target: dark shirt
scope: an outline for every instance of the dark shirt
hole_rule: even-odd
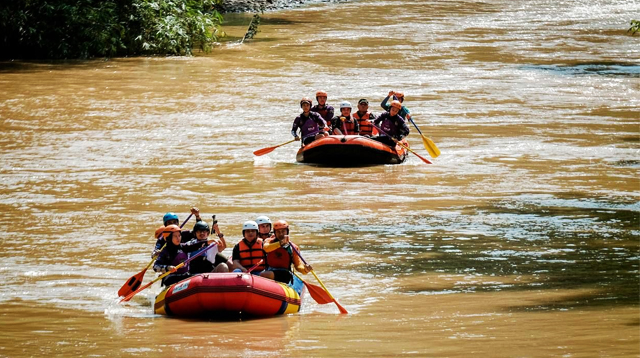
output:
[[[374,122],[375,125],[380,127],[387,133],[380,133],[380,135],[388,135],[398,140],[401,140],[409,134],[410,130],[403,118],[398,114],[391,116],[389,112],[383,112]]]
[[[310,108],[311,112],[319,113],[324,120],[325,120],[325,122],[329,123],[334,116],[334,108],[329,105],[325,105],[321,107],[318,104]]]

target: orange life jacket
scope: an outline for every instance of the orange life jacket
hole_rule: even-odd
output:
[[[371,118],[371,114],[368,110],[361,118],[358,118],[358,113],[356,110],[356,112],[352,114],[352,117],[358,121],[360,128],[360,135],[373,135],[373,127],[371,122],[369,119]]]
[[[244,268],[248,269],[254,266],[261,260],[265,258],[265,253],[263,250],[263,239],[257,238],[251,247],[244,238],[238,243],[239,247],[239,252],[240,258],[239,262]],[[261,263],[254,271],[262,271],[265,267],[264,263]]]
[[[290,270],[293,262],[292,252],[282,247],[280,247],[266,254],[267,267],[271,268],[277,268],[286,269]],[[273,238],[265,241],[265,245],[277,241],[277,239]]]
[[[358,134],[356,131],[356,123],[354,118],[350,117],[346,118],[344,122],[340,119],[344,116],[338,116],[338,119],[335,124],[338,129],[342,132],[342,131],[347,130],[345,131],[347,132],[342,134],[349,135],[354,135]]]

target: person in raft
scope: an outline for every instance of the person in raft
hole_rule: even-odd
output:
[[[318,104],[310,108],[311,111],[319,114],[325,120],[328,124],[334,116],[334,108],[326,103],[328,95],[325,91],[320,90],[316,92],[316,99]]]
[[[306,274],[312,270],[312,266],[302,263],[298,255],[293,252],[291,245],[299,251],[298,246],[289,241],[289,226],[287,222],[283,220],[277,220],[274,226],[275,237],[268,239],[264,242],[264,250],[266,253],[266,258],[267,266],[266,270],[261,273],[260,276],[269,278],[279,282],[290,283],[293,281],[293,275],[291,270],[291,266],[301,273]]]
[[[272,229],[272,223],[270,219],[266,216],[262,215],[256,218],[256,222],[258,225],[258,238],[262,239],[263,241],[268,238],[273,236],[272,235],[271,233]]]
[[[357,121],[353,119],[351,115],[352,107],[350,102],[345,101],[340,104],[341,115],[332,118],[331,123],[331,129],[330,133],[337,135],[355,135],[359,134],[360,129]]]
[[[399,141],[408,135],[410,131],[404,119],[399,114],[400,109],[401,111],[402,106],[400,102],[396,100],[393,100],[389,112],[385,112],[378,117],[374,122],[375,125],[381,128],[384,133],[379,133],[379,136],[372,138],[390,146],[395,148],[395,140]]]
[[[246,272],[255,265],[257,265],[255,269],[250,273],[258,275],[264,270],[264,262],[265,254],[263,250],[263,240],[257,237],[258,231],[258,224],[254,221],[246,221],[243,225],[242,231],[243,239],[234,246],[232,254],[233,266],[233,272]]]
[[[201,244],[195,240],[187,243],[181,243],[181,228],[177,225],[170,225],[165,227],[163,234],[167,243],[165,248],[158,257],[153,266],[154,271],[162,273],[172,272],[162,279],[162,286],[169,286],[191,276],[188,264],[176,270],[176,266],[188,259],[188,253],[196,251],[200,248]],[[206,243],[209,244],[215,242],[211,240]]]
[[[166,227],[172,225],[179,226],[179,218],[175,213],[171,212],[167,212],[163,217],[163,222],[164,226],[156,229],[156,236],[155,236],[157,240],[153,250],[151,256],[154,257],[159,253],[161,248],[165,245],[165,238],[158,234]],[[181,242],[187,242],[195,238],[193,231],[185,230],[181,230]],[[202,221],[198,207],[191,207],[191,214],[195,215],[196,219],[196,223]]]
[[[398,92],[390,91],[387,96],[381,103],[381,107],[386,111],[390,111],[391,106],[388,100],[398,100],[401,104],[401,108],[398,114],[404,119],[409,120],[411,117],[409,109],[403,105],[404,99],[404,95],[402,92]]]
[[[369,112],[369,104],[368,100],[363,98],[358,101],[358,111],[357,111],[351,115],[358,123],[360,131],[359,135],[370,137],[374,135],[372,123],[376,118],[376,117],[373,113]]]
[[[300,115],[296,117],[293,123],[291,133],[297,141],[301,140],[297,133],[298,128],[300,129],[302,140],[302,147],[316,140],[326,136],[325,129],[327,125],[325,121],[318,113],[310,111],[312,103],[311,99],[305,97],[300,100],[300,105],[303,111]]]
[[[218,238],[213,238],[210,242],[209,237],[211,231],[209,225],[203,221],[199,221],[194,226],[193,231],[196,237],[195,239],[185,244],[186,245],[192,245],[196,246],[200,249],[206,247],[211,241],[216,242],[217,246],[209,250],[204,254],[190,262],[189,273],[194,274],[212,272],[229,272],[233,264],[221,253],[226,247],[226,241],[221,233]]]

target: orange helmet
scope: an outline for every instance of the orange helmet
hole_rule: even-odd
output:
[[[399,110],[403,107],[402,106],[401,102],[397,100],[394,100],[392,101],[390,106]]]
[[[155,237],[158,238],[159,238],[160,235],[164,232],[165,226],[161,226],[157,228],[155,232]]]
[[[316,93],[316,98],[321,96],[328,97],[328,96],[327,92],[326,92],[322,90],[318,90]]]
[[[173,232],[181,232],[181,228],[177,225],[173,224],[175,225],[171,225],[164,227],[163,236],[165,239],[171,235],[172,235]]]
[[[301,106],[305,103],[308,103],[311,107],[312,105],[312,101],[311,99],[307,97],[303,97],[300,102],[300,106]]]
[[[284,220],[279,220],[275,222],[273,228],[274,226],[274,231],[280,229],[284,229],[284,228],[288,229],[289,228],[289,224]]]

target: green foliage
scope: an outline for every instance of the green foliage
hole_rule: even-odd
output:
[[[258,27],[260,23],[261,18],[259,14],[254,14],[254,15],[244,36],[242,42],[244,42],[244,40],[251,39],[259,32]]]
[[[222,21],[222,17],[214,7],[222,0],[23,0],[10,2],[0,8],[0,45],[3,49],[1,57],[8,58],[84,58],[98,56],[116,56],[146,54],[159,54],[186,55],[191,54],[193,49],[198,46],[205,51],[209,50],[216,40],[215,34]]]
[[[640,21],[638,20],[631,20],[631,26],[629,30],[626,32],[631,32],[631,35],[633,35],[637,32],[640,31]]]
[[[194,47],[199,46],[203,51],[208,51],[217,39],[214,32],[219,26],[222,21],[222,16],[213,8],[220,0],[203,0],[199,1],[187,0],[134,0],[135,14],[135,20],[139,25],[139,33],[135,38],[136,43],[139,44],[141,53],[185,55],[190,55]]]

